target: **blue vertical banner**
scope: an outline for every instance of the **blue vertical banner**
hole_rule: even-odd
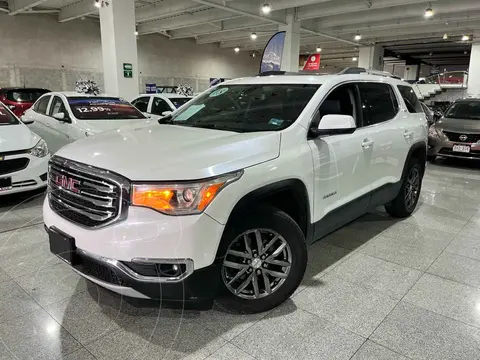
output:
[[[268,71],[280,71],[285,39],[285,31],[281,31],[272,36],[272,37],[267,44],[263,52],[262,59],[260,66],[260,73]]]
[[[149,94],[153,94],[157,93],[157,85],[154,83],[148,83],[150,84],[145,84],[146,89],[146,93]]]

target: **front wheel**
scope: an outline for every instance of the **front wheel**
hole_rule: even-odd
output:
[[[306,268],[307,260],[307,249],[304,235],[296,222],[286,213],[276,208],[270,207],[264,207],[243,218],[246,214],[241,214],[240,219],[234,219],[234,224],[227,229],[222,240],[221,274],[223,293],[219,300],[219,305],[229,310],[241,313],[256,313],[271,310],[289,298],[300,284]]]
[[[421,189],[423,173],[423,169],[420,163],[417,159],[411,159],[408,165],[407,173],[402,183],[401,188],[396,198],[390,203],[384,206],[386,210],[391,216],[400,218],[407,217],[414,211],[419,199]]]

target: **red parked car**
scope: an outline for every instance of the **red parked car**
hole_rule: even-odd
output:
[[[7,106],[19,117],[23,115],[25,111],[31,107],[39,97],[46,93],[50,92],[50,90],[39,88],[28,88],[13,87],[9,88],[0,88],[0,102]]]

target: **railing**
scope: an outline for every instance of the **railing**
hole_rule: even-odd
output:
[[[434,84],[438,85],[442,88],[466,88],[468,81],[468,73],[465,71],[452,71],[429,76],[417,82],[417,84]]]

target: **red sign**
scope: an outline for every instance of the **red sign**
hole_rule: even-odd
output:
[[[319,70],[320,66],[320,54],[313,54],[309,56],[304,66],[304,70],[314,71]]]

